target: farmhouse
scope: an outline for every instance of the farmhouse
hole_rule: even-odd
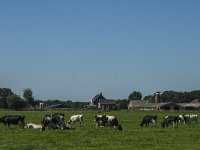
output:
[[[137,110],[147,110],[145,111],[152,110],[180,110],[184,108],[180,105],[172,102],[158,103],[149,103],[148,101],[144,100],[131,100],[128,106],[128,109]]]
[[[93,98],[92,99],[90,102],[90,106],[93,107],[95,106],[96,107],[103,110],[113,110],[117,109],[117,104],[116,100],[110,99],[106,99],[102,94],[101,92],[100,94],[98,94]]]

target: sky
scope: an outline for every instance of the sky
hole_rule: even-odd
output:
[[[200,71],[199,67],[200,61],[200,0],[88,0],[16,0],[0,0],[0,88],[9,88],[15,93],[19,95],[23,95],[23,90],[29,88],[32,90],[34,98],[43,100],[52,99],[79,101],[88,101],[101,91],[107,99],[124,99],[128,98],[129,94],[134,91],[140,91],[143,96],[154,94],[157,91],[166,91],[170,90],[179,91],[191,91],[200,89]]]

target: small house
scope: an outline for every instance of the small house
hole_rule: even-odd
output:
[[[116,110],[117,108],[117,101],[112,99],[106,99],[102,94],[101,92],[100,94],[98,94],[93,98],[92,99],[90,103],[91,108],[92,107],[96,106],[98,109],[107,110]]]

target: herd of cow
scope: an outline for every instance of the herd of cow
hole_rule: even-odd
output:
[[[43,119],[42,118],[42,123],[41,125],[32,123],[27,123],[25,126],[25,116],[13,115],[6,115],[0,118],[0,122],[1,122],[5,125],[7,125],[10,129],[10,125],[13,124],[21,126],[21,128],[30,128],[39,129],[43,132],[47,126],[48,129],[54,129],[69,130],[73,130],[76,128],[72,127],[71,123],[79,122],[81,127],[82,126],[83,120],[83,115],[72,115],[66,125],[64,122],[64,113],[57,113],[49,115],[45,115]],[[163,121],[161,125],[163,128],[168,127],[171,123],[174,127],[178,127],[178,124],[189,124],[193,121],[197,122],[198,120],[198,115],[180,115],[176,116],[166,116]],[[112,127],[118,130],[123,131],[123,129],[116,116],[104,115],[96,115],[95,118],[96,128],[100,127],[104,127],[109,126],[107,127]],[[150,126],[148,125],[153,122],[154,126],[157,126],[157,115],[148,115],[144,116],[140,124],[140,126]]]
[[[42,124],[40,125],[41,124],[27,123],[25,126],[25,116],[15,115],[6,115],[0,118],[0,122],[1,122],[6,126],[10,127],[11,124],[18,125],[22,128],[28,128],[41,129],[41,131],[44,131],[46,128],[51,129],[72,130],[76,129],[73,127],[72,127],[71,123],[79,122],[80,124],[80,126],[82,126],[83,120],[83,115],[72,115],[66,125],[64,122],[64,113],[54,113],[56,114],[47,115],[46,114],[42,120]],[[95,115],[96,128],[100,127],[101,126],[110,126],[115,128],[119,130],[122,130],[122,128],[118,121],[118,120],[115,116],[101,115],[97,115],[96,117]]]
[[[168,127],[171,123],[173,126],[174,127],[178,127],[178,124],[189,124],[193,121],[197,122],[198,120],[198,115],[194,114],[196,115],[190,115],[184,114],[186,115],[170,116],[166,116],[161,124],[162,129],[163,128]],[[143,125],[149,126],[150,123],[153,123],[155,127],[157,124],[157,115],[148,115],[144,116],[144,117],[140,125],[141,126],[145,126]]]

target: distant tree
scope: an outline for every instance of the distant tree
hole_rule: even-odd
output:
[[[121,99],[117,100],[117,107],[120,109],[127,109],[128,107],[128,103],[127,99],[119,100]]]
[[[24,91],[23,96],[29,107],[31,107],[32,106],[34,101],[33,94],[32,90],[29,88],[22,90]]]
[[[11,95],[7,97],[7,100],[8,108],[18,110],[18,109],[22,109],[25,108],[26,105],[24,100],[18,96],[16,95]]]
[[[141,100],[142,99],[142,95],[141,92],[136,91],[132,91],[134,92],[130,93],[129,97],[128,95],[128,100]]]
[[[154,96],[152,95],[147,95],[149,96],[145,96],[143,100],[148,100],[150,102],[155,102]]]
[[[12,89],[6,88],[0,88],[0,108],[7,108],[8,107],[7,104],[7,97],[11,95],[15,95],[14,94],[11,90]]]

